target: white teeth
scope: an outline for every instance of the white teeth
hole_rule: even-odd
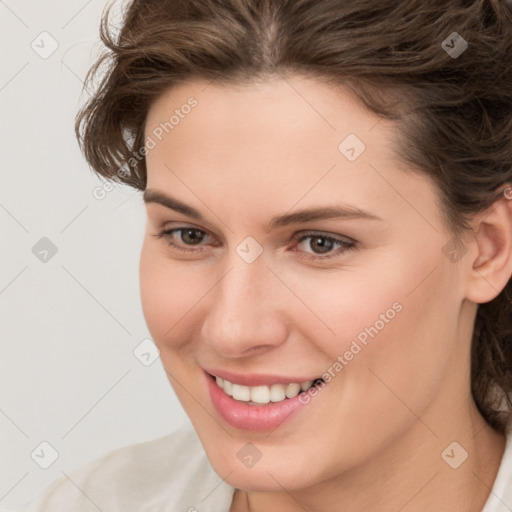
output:
[[[292,398],[296,396],[301,392],[307,391],[312,385],[314,381],[308,381],[301,383],[291,383],[287,385],[279,384],[274,384],[270,386],[263,385],[251,387],[232,383],[224,379],[217,377],[215,379],[218,386],[228,395],[237,400],[247,402],[251,405],[262,404],[267,404],[270,402],[279,402],[288,398]]]
[[[250,393],[251,401],[256,403],[265,404],[269,403],[270,399],[270,390],[268,386],[262,385],[264,386],[255,386],[250,388]]]
[[[251,390],[249,387],[241,385],[236,384],[232,384],[232,395],[234,399],[244,401],[249,401],[251,398]]]
[[[278,402],[284,400],[286,397],[285,391],[285,387],[281,384],[275,384],[270,387],[270,401],[274,402]]]
[[[292,398],[296,396],[300,393],[301,389],[301,385],[297,383],[291,383],[286,387],[285,392],[287,398]]]
[[[232,389],[233,385],[231,382],[224,380],[223,383],[222,387],[224,391],[227,395],[232,396],[233,394],[233,393]]]

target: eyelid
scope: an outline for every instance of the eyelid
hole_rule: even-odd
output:
[[[301,231],[297,233],[293,236],[294,240],[296,238],[301,239],[310,236],[315,236],[324,237],[328,239],[332,239],[340,242],[341,243],[345,243],[349,244],[352,243],[356,244],[356,240],[346,235],[335,234],[333,233],[320,230],[304,230],[306,231]]]
[[[336,250],[334,250],[324,255],[311,252],[301,251],[292,251],[300,253],[300,257],[307,260],[325,262],[331,259],[335,259],[355,249],[358,245],[357,241],[350,237],[313,230],[314,231],[301,232],[294,235],[293,239],[300,243],[305,239],[314,237],[323,238],[327,240],[331,240],[341,246]],[[305,253],[308,256],[304,256]]]
[[[158,239],[163,238],[166,236],[172,236],[172,233],[182,231],[188,229],[199,231],[212,238],[216,238],[216,236],[211,234],[206,230],[196,226],[188,225],[180,224],[175,227],[165,226],[159,229],[157,233],[153,235]],[[196,249],[194,244],[187,246],[187,244],[179,245],[173,242],[174,243],[168,243],[168,245],[184,252],[196,252],[194,253],[204,252],[204,249],[201,248],[203,244],[198,244]]]
[[[204,233],[209,236],[217,239],[222,242],[224,242],[224,237],[212,233],[209,229],[202,227],[189,223],[182,221],[175,221],[173,222],[165,222],[161,227],[157,227],[158,232],[161,233],[165,231],[177,231],[181,229],[193,229]]]
[[[344,235],[334,234],[318,230],[296,232],[291,239],[299,243],[308,238],[316,237],[334,241],[341,247],[336,250],[323,255],[310,252],[293,250],[292,252],[300,253],[300,258],[312,261],[324,261],[338,257],[354,249],[358,246],[358,242],[352,238]],[[219,238],[205,230],[197,226],[180,223],[174,227],[167,225],[161,228],[157,234],[152,236],[159,238],[163,238],[167,235],[171,236],[173,232],[178,232],[187,229],[193,229],[201,232],[208,236]],[[168,246],[185,253],[193,253],[198,254],[207,251],[202,248],[202,244],[198,244],[196,249],[195,244],[183,246],[173,242],[171,243],[167,242]]]
[[[356,240],[346,235],[343,235],[321,230],[310,229],[296,232],[292,237],[293,240],[308,236],[314,236],[316,235],[337,240],[341,242],[352,243],[356,244]],[[225,241],[223,237],[218,235],[213,235],[208,229],[189,223],[181,221],[176,221],[172,223],[166,223],[160,228],[158,228],[159,232],[183,229],[188,229],[186,228],[194,229],[201,231],[210,236],[214,237],[223,242]]]

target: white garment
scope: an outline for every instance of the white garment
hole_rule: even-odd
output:
[[[113,512],[229,512],[235,489],[224,482],[214,471],[207,459],[196,432],[188,425],[171,434],[161,438],[120,448],[76,470],[54,482],[40,497],[22,512]],[[482,512],[510,512],[512,508],[512,429],[507,438],[505,450],[493,488]]]

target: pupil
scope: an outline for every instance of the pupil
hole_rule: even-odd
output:
[[[184,233],[182,236],[183,240],[187,243],[196,244],[202,241],[202,237],[200,234],[201,233],[199,230],[195,229],[186,229],[185,231],[184,229]],[[198,234],[200,235],[198,236],[194,236],[194,234]]]
[[[312,248],[315,249],[320,249],[316,252],[325,253],[329,252],[332,248],[332,241],[329,240],[324,237],[317,237],[312,240],[313,244],[313,245],[317,246]]]

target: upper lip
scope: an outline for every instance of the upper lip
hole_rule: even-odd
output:
[[[239,374],[229,371],[220,369],[208,368],[203,368],[205,372],[214,377],[219,377],[232,383],[251,387],[253,386],[279,384],[302,383],[319,379],[321,377],[310,377],[284,376],[265,374]]]

